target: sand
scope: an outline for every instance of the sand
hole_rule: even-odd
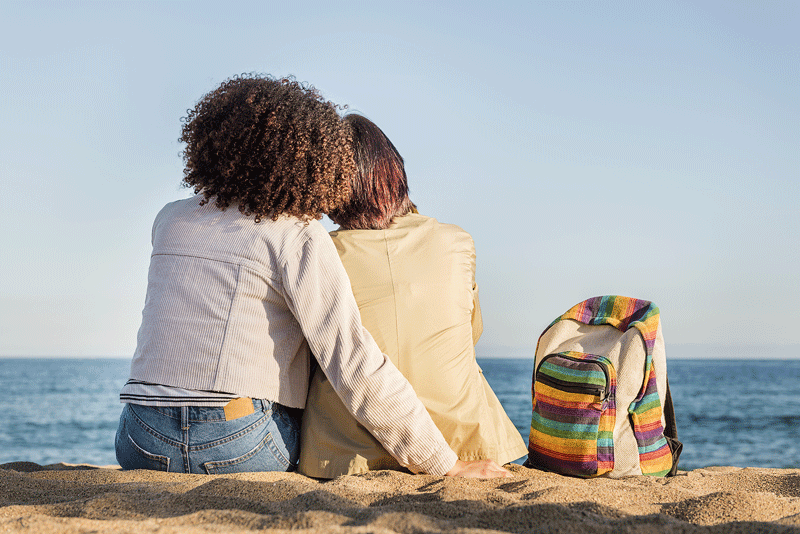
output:
[[[0,533],[228,533],[250,532],[417,533],[447,532],[452,533],[638,533],[673,532],[800,533],[800,469],[713,467],[680,473],[672,478],[629,477],[624,479],[576,479],[510,465],[514,479],[481,480],[457,479],[383,471],[322,481],[291,473],[255,473],[209,476],[121,470],[116,467],[59,464],[44,466],[26,462],[0,464]]]

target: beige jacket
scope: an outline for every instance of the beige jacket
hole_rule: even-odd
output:
[[[483,330],[475,278],[475,249],[470,235],[455,225],[441,224],[434,219],[416,214],[396,218],[388,230],[353,230],[332,232],[331,236],[349,277],[364,325],[382,350],[406,377],[449,444],[462,460],[490,458],[504,464],[526,455],[527,447],[490,388],[475,360],[474,345]],[[317,369],[312,377],[302,428],[300,472],[313,477],[326,478],[384,468],[396,468],[397,464],[373,436],[348,413],[324,373]]]

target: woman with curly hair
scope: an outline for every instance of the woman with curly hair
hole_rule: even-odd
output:
[[[357,171],[351,178],[352,197],[328,215],[342,228],[330,234],[347,272],[364,326],[409,382],[454,451],[463,461],[492,458],[501,463],[510,462],[528,454],[525,444],[484,377],[475,359],[474,345],[483,331],[475,277],[476,257],[472,237],[462,229],[419,214],[409,198],[403,158],[378,126],[364,117],[352,113],[344,119],[351,126]],[[396,460],[350,413],[336,395],[333,383],[320,368],[312,376],[307,405],[302,422],[302,443],[299,471],[312,477],[327,478],[398,466]]]
[[[347,408],[403,465],[416,472],[472,476],[508,476],[495,462],[464,463],[456,458],[407,382],[382,353],[361,323],[348,279],[331,240],[318,220],[322,213],[333,210],[351,196],[347,177],[355,172],[350,137],[335,108],[312,88],[288,79],[278,80],[267,76],[245,75],[231,79],[203,97],[185,119],[181,140],[186,143],[184,181],[197,195],[168,204],[157,214],[152,233],[152,251],[146,298],[129,380],[119,395],[124,406],[115,440],[117,459],[122,467],[193,473],[293,470],[299,455],[300,411],[305,407],[312,353]]]

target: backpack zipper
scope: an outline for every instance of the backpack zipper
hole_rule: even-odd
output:
[[[605,365],[595,360],[588,360],[556,353],[545,356],[536,368],[536,376],[535,381],[539,381],[545,384],[570,393],[592,393],[597,396],[603,401],[609,396],[609,383],[610,381],[608,371]],[[584,385],[577,385],[573,382],[568,382],[539,373],[541,367],[550,357],[560,357],[572,361],[582,363],[589,363],[598,367],[604,372],[606,386],[600,386],[588,384]]]

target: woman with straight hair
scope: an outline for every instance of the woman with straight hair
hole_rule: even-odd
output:
[[[124,406],[115,441],[118,462],[124,468],[212,474],[251,471],[289,471],[295,468],[299,453],[300,414],[306,403],[312,353],[346,407],[407,469],[437,475],[510,476],[493,461],[468,463],[458,460],[403,376],[382,353],[362,324],[347,276],[330,239],[318,219],[350,198],[349,176],[355,172],[350,136],[334,105],[322,99],[313,87],[265,76],[245,75],[230,79],[203,97],[185,118],[181,140],[186,143],[184,181],[197,195],[168,204],[157,215],[152,232],[152,250],[146,299],[129,381],[119,395]]]
[[[460,228],[419,214],[410,200],[403,160],[393,144],[376,125],[361,115],[349,114],[344,119],[351,129],[357,173],[350,176],[351,198],[328,214],[342,228],[330,234],[347,272],[363,324],[386,355],[405,376],[451,447],[463,461],[492,458],[503,464],[527,455],[527,447],[483,376],[475,358],[474,345],[483,331],[475,275],[475,251],[472,237]],[[307,406],[303,418],[299,471],[312,477],[327,478],[385,468],[401,468],[396,460],[364,426],[354,419],[335,393],[334,382],[321,367],[312,376]]]

